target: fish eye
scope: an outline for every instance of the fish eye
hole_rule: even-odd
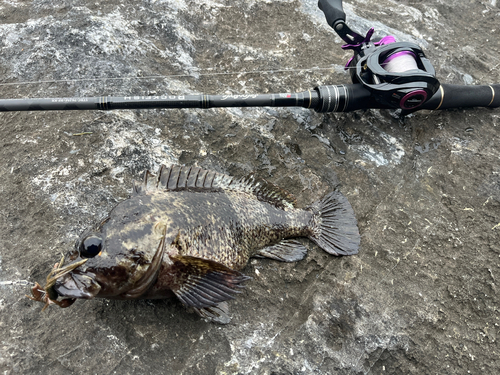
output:
[[[82,242],[79,249],[80,253],[81,256],[87,258],[92,258],[99,254],[102,248],[102,239],[99,237],[95,235],[91,235],[87,237],[82,241]]]

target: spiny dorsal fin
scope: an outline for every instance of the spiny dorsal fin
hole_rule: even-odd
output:
[[[190,189],[203,189],[216,190],[216,189],[245,192],[254,195],[258,200],[268,202],[277,206],[290,208],[295,206],[296,201],[293,195],[265,180],[256,178],[253,174],[241,179],[237,179],[225,174],[197,167],[188,167],[176,165],[169,166],[171,167],[162,166],[157,176],[147,171],[142,184],[135,183],[133,193],[139,195],[158,190],[168,190],[172,191]]]

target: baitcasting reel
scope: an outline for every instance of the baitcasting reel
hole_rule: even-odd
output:
[[[419,109],[424,103],[434,95],[441,85],[435,76],[435,70],[418,45],[407,42],[397,42],[393,36],[387,36],[377,42],[370,41],[375,29],[370,29],[365,37],[351,30],[345,23],[345,14],[342,9],[342,0],[319,0],[318,6],[324,12],[329,24],[347,44],[343,45],[342,49],[350,49],[354,50],[354,56],[348,62],[346,67],[350,72],[353,83],[360,83],[371,92],[372,96],[377,102],[385,107],[402,109],[408,112]]]
[[[396,42],[393,36],[387,36],[375,43],[368,42],[360,46],[360,51],[348,62],[353,83],[360,83],[372,92],[375,99],[382,104],[394,108],[399,108],[409,111],[417,109],[435,94],[440,85],[435,76],[435,70],[418,45],[407,42]]]

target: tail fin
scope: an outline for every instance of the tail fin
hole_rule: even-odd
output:
[[[360,237],[358,229],[357,222],[354,212],[347,198],[338,191],[333,191],[317,202],[311,205],[308,209],[313,211],[312,228],[313,233],[309,238],[325,251],[334,255],[353,255],[358,253],[360,242]]]

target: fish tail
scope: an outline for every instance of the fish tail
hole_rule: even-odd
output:
[[[334,255],[353,255],[358,253],[360,242],[360,237],[356,218],[353,210],[349,202],[345,196],[337,191],[333,191],[307,208],[314,213],[310,225],[312,232],[309,238],[325,251]]]

